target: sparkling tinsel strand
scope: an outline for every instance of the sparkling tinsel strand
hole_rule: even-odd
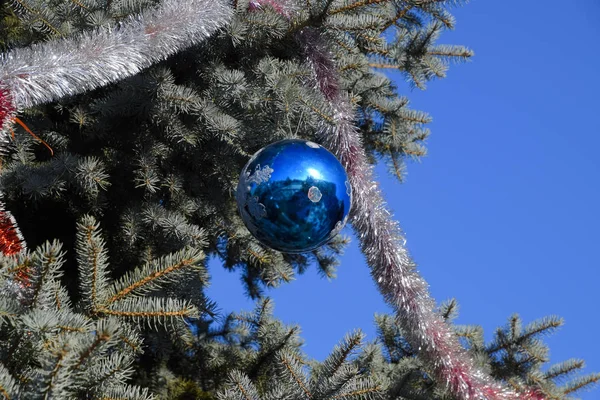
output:
[[[0,128],[5,128],[14,112],[36,105],[57,100],[63,97],[86,92],[136,74],[145,68],[205,39],[228,22],[233,14],[227,0],[165,0],[156,8],[128,18],[114,28],[103,28],[83,33],[77,37],[50,41],[12,50],[0,57]]]
[[[17,225],[15,218],[10,212],[6,210],[4,204],[0,201],[0,252],[6,256],[15,256],[26,251],[26,245],[23,237]],[[15,298],[20,302],[25,301],[27,291],[31,285],[30,278],[29,269],[26,268],[16,271],[13,279],[6,280],[0,288],[0,295],[5,296],[9,296]]]
[[[11,213],[5,210],[2,204],[0,204],[0,252],[7,256],[11,256],[21,252],[24,248],[24,240],[18,228],[15,220]]]
[[[0,129],[6,120],[7,121],[11,119],[15,112],[15,109],[13,103],[10,98],[8,90],[0,88]]]
[[[408,341],[422,356],[431,367],[438,378],[447,384],[452,393],[460,399],[469,400],[491,400],[544,399],[534,392],[518,393],[496,381],[481,370],[460,343],[451,328],[435,310],[435,303],[429,293],[427,284],[417,271],[414,263],[409,255],[398,223],[392,219],[374,177],[373,168],[368,162],[357,127],[354,122],[354,110],[349,100],[337,88],[337,79],[333,63],[325,42],[317,31],[305,29],[298,37],[304,47],[308,63],[313,71],[316,83],[330,103],[334,116],[334,125],[324,122],[319,134],[322,143],[336,155],[347,170],[353,190],[353,202],[351,214],[351,221],[376,283],[385,300],[396,310],[398,320]]]

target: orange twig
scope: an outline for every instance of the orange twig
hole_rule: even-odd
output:
[[[23,129],[31,135],[37,140],[41,142],[44,146],[48,148],[52,156],[53,155],[54,155],[53,149],[42,139],[35,134],[26,126],[24,122],[22,122],[19,118],[15,117],[13,117],[13,121],[17,122]],[[14,137],[14,130],[13,132],[13,139]]]

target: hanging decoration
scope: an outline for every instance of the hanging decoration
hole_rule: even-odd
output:
[[[333,154],[323,147],[313,142],[291,138],[274,143],[260,150],[251,158],[242,171],[238,185],[236,197],[241,217],[249,231],[262,243],[276,250],[291,253],[305,252],[316,248],[326,243],[342,230],[348,218],[351,202],[351,188],[345,170]]]

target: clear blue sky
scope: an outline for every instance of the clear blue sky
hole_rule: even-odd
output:
[[[551,349],[551,360],[556,362],[575,357],[587,360],[586,372],[600,371],[600,348],[597,337],[600,330],[600,157],[600,2],[596,0],[557,1],[475,0],[456,11],[457,29],[444,35],[439,43],[462,44],[474,49],[477,56],[469,63],[451,67],[446,79],[429,83],[427,91],[410,91],[401,83],[402,93],[409,96],[413,108],[429,112],[434,120],[427,146],[430,154],[419,163],[409,163],[406,183],[400,185],[381,168],[377,168],[387,200],[406,233],[409,248],[437,301],[457,297],[462,309],[458,323],[483,325],[487,338],[516,311],[528,322],[554,313],[565,318],[566,326],[546,340]],[[338,271],[338,278],[332,281],[319,278],[315,267],[289,284],[268,293],[275,301],[276,315],[286,322],[301,325],[307,354],[321,360],[346,332],[358,327],[374,338],[373,313],[388,311],[372,283],[368,270],[354,238]],[[226,272],[214,262],[210,264],[213,281],[208,293],[226,312],[252,308],[252,303],[243,297],[238,274]],[[587,400],[600,398],[600,389],[580,396]]]

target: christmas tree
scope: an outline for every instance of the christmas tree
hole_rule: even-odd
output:
[[[571,377],[584,366],[582,360],[571,360],[546,368],[548,350],[540,338],[559,327],[563,320],[551,316],[525,326],[513,315],[491,343],[484,343],[482,328],[452,325],[458,304],[452,301],[436,307],[405,248],[399,228],[388,214],[370,167],[380,158],[387,160],[391,172],[401,179],[405,159],[424,155],[429,115],[411,108],[384,70],[399,70],[411,85],[423,89],[429,80],[444,77],[448,64],[469,59],[474,53],[465,47],[437,44],[438,36],[455,25],[450,10],[459,0],[262,0],[242,1],[170,0],[159,1],[15,0],[2,4],[1,40],[4,57],[0,77],[0,120],[3,142],[0,188],[2,194],[0,280],[0,394],[9,399],[565,399],[600,380],[599,374]],[[257,150],[285,138],[302,138],[328,147],[346,168],[354,196],[350,219],[377,285],[397,315],[377,315],[378,339],[366,344],[362,332],[349,333],[322,363],[302,353],[299,326],[286,326],[272,316],[273,303],[263,296],[265,288],[284,284],[314,264],[324,276],[332,277],[348,238],[339,235],[318,249],[298,254],[276,252],[254,239],[238,215],[235,195],[242,168]],[[206,257],[217,256],[225,267],[241,273],[248,296],[257,299],[256,310],[216,319],[217,305],[203,293],[210,280]]]

